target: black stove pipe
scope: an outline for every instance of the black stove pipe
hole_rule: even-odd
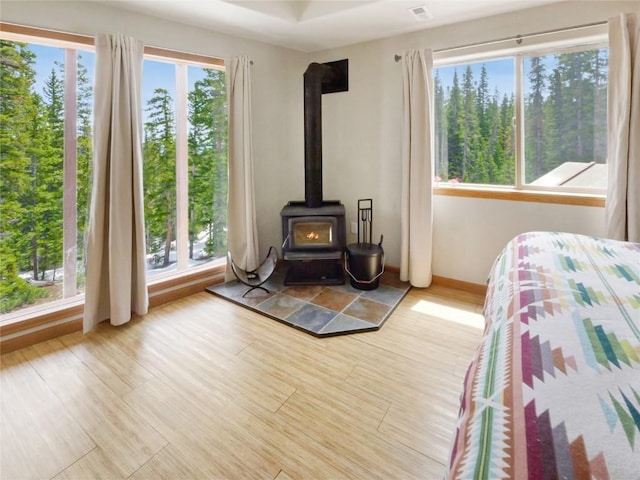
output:
[[[348,59],[319,64],[314,62],[310,64],[304,74],[304,134],[305,156],[305,207],[310,208],[318,208],[326,204],[323,200],[322,149],[322,94],[348,91]]]
[[[332,70],[329,66],[317,63],[311,63],[304,74],[304,120],[305,164],[305,204],[309,209],[323,206],[322,138],[322,96],[323,90],[322,86],[324,77],[332,74]]]

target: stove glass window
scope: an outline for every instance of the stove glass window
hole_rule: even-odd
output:
[[[293,247],[316,246],[333,246],[333,230],[331,222],[323,221],[309,221],[307,222],[297,222],[293,224]]]

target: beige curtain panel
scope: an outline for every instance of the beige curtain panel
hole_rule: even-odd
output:
[[[84,332],[90,331],[101,321],[109,319],[112,325],[120,325],[130,321],[132,313],[145,314],[148,309],[148,297],[146,280],[144,212],[143,213],[141,84],[142,78],[143,43],[119,34],[113,35],[100,34],[95,38],[96,58],[94,97],[94,170],[87,251],[87,271],[84,318]]]
[[[614,239],[640,242],[640,37],[638,17],[636,14],[623,14],[608,20],[609,39],[608,123],[608,187],[606,205],[606,226],[607,236]]]
[[[416,287],[428,287],[432,280],[433,196],[433,109],[432,54],[430,50],[412,50],[402,53],[403,82],[402,164],[401,235],[400,280],[409,282]]]
[[[251,91],[250,60],[246,57],[235,57],[225,62],[227,78],[228,126],[228,170],[227,247],[235,263],[245,270],[253,270],[259,266],[259,248],[256,221],[252,142],[251,113]],[[228,264],[225,276],[227,281],[235,278]]]

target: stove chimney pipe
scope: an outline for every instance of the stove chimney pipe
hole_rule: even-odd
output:
[[[305,203],[308,208],[314,208],[321,207],[323,203],[322,152],[322,79],[330,71],[329,67],[316,63],[311,63],[304,74],[304,123],[305,155]]]
[[[322,145],[322,94],[344,91],[348,91],[348,60],[320,64],[315,62],[310,64],[304,74],[304,117],[305,173],[305,206],[309,208],[315,208],[323,206]]]

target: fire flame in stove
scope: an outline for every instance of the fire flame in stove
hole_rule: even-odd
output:
[[[319,234],[316,232],[311,231],[305,235],[306,239],[311,240],[318,240],[319,238]]]

